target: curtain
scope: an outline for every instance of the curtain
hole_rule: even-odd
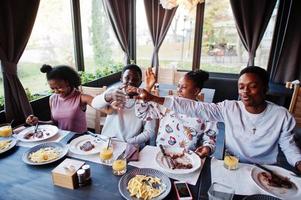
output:
[[[17,64],[25,48],[31,33],[39,6],[39,0],[0,0],[0,56],[3,78],[5,102],[5,106],[6,120],[10,122],[13,118],[18,123],[23,123],[26,116],[32,113],[32,110],[23,87],[17,75]]]
[[[112,26],[113,30],[120,45],[126,56],[126,63],[130,63],[130,47],[129,43],[130,37],[130,16],[132,0],[103,0],[104,7],[108,16],[110,22]]]
[[[301,80],[301,21],[300,17],[301,5],[301,0],[281,0],[278,8],[278,12],[274,35],[273,37],[271,51],[269,59],[268,70],[270,73],[270,81],[277,83],[283,83],[297,79]]]
[[[160,5],[160,1],[158,0],[144,0],[145,9],[147,18],[147,20],[151,35],[154,47],[151,66],[156,68],[156,77],[158,77],[158,72],[159,62],[158,55],[159,49],[164,39],[171,24],[173,18],[177,9],[177,7],[174,8],[169,10],[165,9]]]
[[[256,54],[256,50],[263,36],[275,6],[277,0],[230,0],[230,2],[234,16],[238,33],[243,44],[249,54],[248,66],[254,66],[254,61]]]

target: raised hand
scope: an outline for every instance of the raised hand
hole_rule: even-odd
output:
[[[123,87],[122,87],[120,88],[119,88],[109,91],[105,94],[105,100],[110,103],[115,102],[115,103],[113,104],[118,105],[118,107],[122,108],[126,101],[126,94],[124,90],[123,92]]]
[[[36,125],[37,124],[39,120],[37,119],[39,118],[33,115],[29,115],[26,120],[26,123],[30,125]]]
[[[153,97],[153,95],[146,90],[141,88],[137,88],[132,86],[128,86],[126,91],[128,92],[126,93],[138,93],[138,95],[133,97],[136,99],[146,101],[151,101]]]
[[[153,72],[151,67],[149,67],[148,69],[147,67],[145,80],[146,88],[145,88],[149,93],[156,82],[156,77],[154,73]]]

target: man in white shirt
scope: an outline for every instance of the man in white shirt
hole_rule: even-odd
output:
[[[112,113],[107,115],[106,120],[104,126],[102,130],[102,134],[107,136],[114,137],[126,142],[134,144],[142,144],[146,142],[151,138],[155,137],[155,131],[156,123],[154,120],[150,121],[144,121],[136,117],[135,112],[135,99],[129,99],[128,96],[123,89],[130,85],[130,86],[139,87],[142,81],[142,73],[140,68],[136,65],[131,64],[124,67],[122,73],[121,81],[122,83],[122,87],[109,89],[104,93],[95,97],[92,102],[92,106],[97,109],[105,108],[108,106],[113,106],[114,108]]]
[[[269,164],[274,164],[277,162],[278,146],[279,145],[290,165],[294,166],[301,173],[301,150],[297,147],[293,138],[293,130],[296,123],[294,118],[286,109],[265,100],[265,95],[268,90],[268,85],[269,77],[267,72],[259,67],[253,66],[242,69],[238,82],[238,90],[241,101],[233,101],[226,100],[217,104],[213,103],[198,102],[176,97],[156,97],[141,89],[130,88],[128,91],[135,91],[139,93],[138,98],[147,101],[154,101],[176,112],[187,115],[191,117],[201,117],[206,120],[211,121],[225,122],[225,146],[229,152],[238,155],[242,162]]]

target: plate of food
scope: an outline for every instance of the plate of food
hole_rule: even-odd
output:
[[[157,200],[164,199],[169,193],[171,189],[171,183],[169,178],[163,173],[159,171],[154,169],[142,168],[138,169],[138,168],[124,174],[121,178],[118,185],[120,194],[126,199],[131,200],[147,200],[145,199]]]
[[[12,138],[7,139],[1,140],[0,141],[0,154],[5,152],[13,148],[16,144],[16,140]]]
[[[162,150],[157,153],[156,158],[156,162],[163,171],[168,173],[175,174],[187,174],[195,171],[201,167],[202,163],[202,162],[198,155],[192,151],[187,151],[183,148],[175,147],[163,147],[165,155],[164,156]]]
[[[74,139],[70,142],[69,147],[70,152],[81,155],[90,155],[99,153],[102,146],[107,144],[106,141],[96,137],[94,137],[90,135],[84,135]]]
[[[68,148],[64,145],[60,143],[54,142],[48,142],[50,143],[46,143],[40,144],[31,148],[24,153],[22,157],[22,160],[26,163],[30,165],[43,165],[47,164],[52,163],[64,157],[68,152]]]
[[[289,174],[292,173],[282,168],[275,166],[267,166],[269,167],[264,166],[269,169],[273,171],[273,175],[270,173],[262,169],[257,167],[253,167],[251,171],[251,176],[253,180],[260,189],[268,193],[273,196],[283,199],[289,199],[295,197],[300,194],[301,180],[296,180],[299,178],[295,178]]]
[[[27,128],[23,130],[19,133],[18,134],[14,134],[14,137],[23,142],[33,142],[42,141],[50,138],[56,135],[58,132],[59,131],[57,127],[53,125],[39,125],[35,133],[35,126],[32,126]]]

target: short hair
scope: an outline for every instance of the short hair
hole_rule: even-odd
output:
[[[203,70],[198,70],[194,71],[191,71],[186,73],[185,76],[190,80],[194,82],[195,86],[201,90],[203,88],[204,82],[208,80],[209,78],[209,73]]]
[[[49,65],[45,64],[40,68],[40,70],[42,73],[46,73],[47,80],[63,80],[69,83],[69,86],[72,88],[78,88],[81,84],[81,80],[79,74],[72,68],[70,66],[62,65],[57,66],[53,67]]]
[[[240,78],[243,74],[250,73],[255,74],[262,82],[266,88],[268,88],[269,82],[269,76],[268,72],[264,69],[260,67],[256,66],[251,66],[247,67],[242,70],[241,71],[239,75]]]
[[[133,64],[129,64],[125,66],[122,71],[122,75],[126,70],[131,70],[137,72],[140,77],[141,80],[142,78],[142,73],[141,68],[137,65]]]

